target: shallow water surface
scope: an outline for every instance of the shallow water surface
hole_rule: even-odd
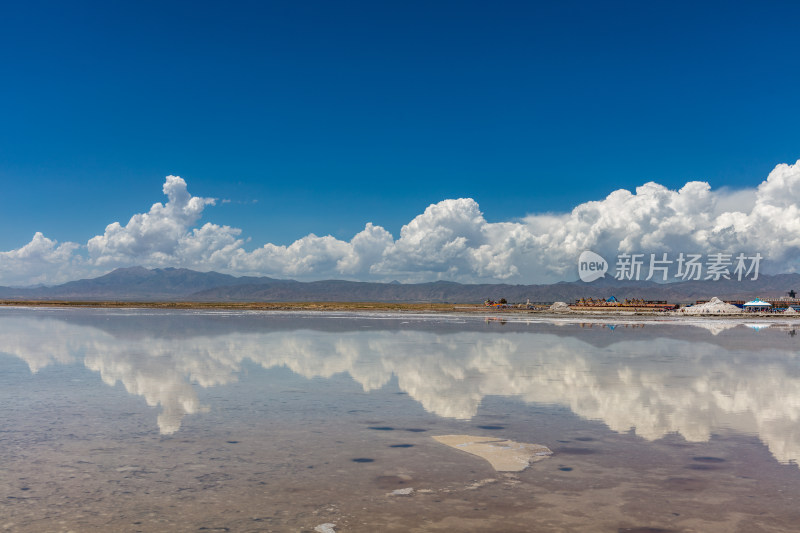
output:
[[[335,531],[712,531],[796,531],[800,520],[800,342],[790,325],[776,323],[767,328],[727,321],[582,323],[444,316],[6,308],[0,312],[0,526],[9,531],[312,531],[322,524],[335,524]],[[547,446],[555,453],[520,473],[497,473],[486,460],[435,442],[432,436],[452,434],[487,436]]]

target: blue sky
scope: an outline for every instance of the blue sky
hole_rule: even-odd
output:
[[[181,175],[193,195],[219,200],[203,213],[203,220],[239,228],[247,251],[269,243],[286,246],[311,233],[349,241],[370,221],[393,236],[429,206],[447,199],[473,198],[488,223],[523,220],[526,215],[569,212],[574,206],[653,181],[675,191],[691,180],[707,181],[713,189],[755,189],[776,165],[800,160],[800,47],[795,33],[800,3],[771,1],[761,5],[725,2],[404,2],[35,2],[4,5],[0,19],[0,185],[0,251],[19,250],[38,231],[52,241],[85,244],[115,220],[125,225],[130,217],[165,199],[160,190],[168,174]]]

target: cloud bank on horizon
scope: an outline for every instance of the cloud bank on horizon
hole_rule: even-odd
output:
[[[206,208],[217,200],[190,195],[185,179],[168,175],[162,188],[168,202],[154,204],[147,213],[134,214],[125,226],[115,221],[83,245],[72,242],[59,243],[37,232],[29,243],[17,249],[0,253],[0,285],[52,284],[99,275],[123,266],[179,267],[241,275],[260,275],[304,280],[333,278],[375,281],[400,280],[410,282],[441,280],[472,282],[546,283],[576,279],[576,261],[583,250],[593,250],[610,259],[620,253],[760,253],[764,256],[763,273],[796,272],[800,262],[800,160],[793,165],[780,164],[755,188],[736,191],[721,189],[712,191],[709,183],[692,181],[676,191],[650,181],[633,191],[615,190],[604,199],[580,204],[567,213],[532,214],[515,221],[491,223],[486,220],[476,201],[470,198],[448,199],[431,205],[402,228],[397,238],[381,226],[369,223],[349,241],[310,234],[286,246],[269,243],[248,251],[240,229],[208,222],[199,224]]]

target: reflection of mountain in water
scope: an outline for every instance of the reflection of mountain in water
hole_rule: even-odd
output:
[[[150,406],[162,406],[158,422],[162,434],[178,431],[183,415],[202,412],[193,384],[208,388],[233,382],[245,359],[267,368],[284,366],[305,377],[328,377],[345,371],[367,391],[380,388],[395,376],[400,387],[429,411],[443,417],[468,419],[475,415],[484,396],[517,396],[527,402],[564,405],[583,418],[601,420],[615,431],[625,432],[632,428],[645,439],[655,439],[674,431],[691,441],[707,441],[713,432],[726,427],[760,436],[780,462],[800,459],[800,363],[787,347],[785,332],[765,331],[758,333],[761,350],[724,348],[717,343],[683,340],[680,332],[697,328],[669,328],[670,337],[642,337],[642,329],[630,338],[624,330],[613,331],[616,341],[600,349],[568,333],[581,334],[578,326],[559,327],[557,335],[540,328],[536,333],[460,331],[457,335],[407,329],[327,331],[300,329],[280,329],[188,336],[155,336],[138,320],[136,338],[118,336],[91,326],[76,325],[59,319],[0,314],[0,345],[4,351],[25,360],[33,372],[51,364],[81,361],[110,385],[121,383],[129,393],[142,396]],[[161,328],[159,316],[152,316],[153,328]],[[718,339],[741,328],[714,337],[706,332],[708,339]]]

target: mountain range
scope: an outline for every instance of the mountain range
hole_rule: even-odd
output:
[[[510,302],[547,302],[560,301],[571,302],[582,297],[605,298],[613,295],[619,298],[639,298],[682,303],[708,299],[713,296],[728,300],[743,300],[755,297],[784,297],[790,289],[800,289],[800,274],[760,275],[757,280],[684,281],[660,284],[648,281],[621,281],[609,276],[590,283],[578,281],[539,285],[484,284],[465,284],[443,281],[413,284],[364,282],[333,280],[306,282],[259,277],[238,277],[216,272],[202,272],[181,268],[148,269],[138,266],[118,269],[97,278],[77,280],[50,287],[13,288],[0,286],[0,299],[11,300],[141,301],[268,302],[297,302],[320,301],[353,302],[359,301],[382,302],[480,303],[487,299],[498,300],[503,297]]]

